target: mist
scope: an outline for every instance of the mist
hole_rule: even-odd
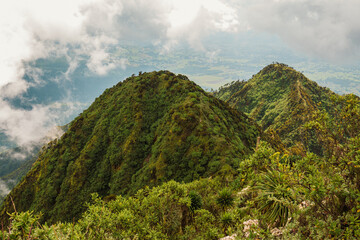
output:
[[[360,7],[360,2],[356,0],[342,1],[306,0],[300,1],[264,0],[230,1],[212,0],[176,0],[172,1],[162,0],[147,1],[141,0],[95,0],[91,1],[77,0],[57,1],[35,0],[30,2],[24,0],[1,3],[0,12],[0,46],[1,50],[0,61],[0,130],[19,146],[30,146],[47,136],[55,126],[64,124],[64,115],[71,116],[81,111],[84,104],[76,100],[71,87],[74,80],[74,73],[82,67],[86,67],[85,75],[96,76],[100,79],[116,69],[124,70],[133,63],[124,57],[113,57],[114,49],[119,49],[124,42],[140,43],[152,46],[161,54],[168,54],[180,44],[186,44],[195,51],[204,52],[213,59],[219,51],[209,48],[203,40],[215,33],[233,34],[250,31],[265,32],[279,37],[291,48],[312,57],[322,59],[326,62],[358,63],[360,55],[360,23],[357,11]],[[46,102],[37,101],[30,97],[26,97],[30,89],[37,89],[49,85],[49,81],[61,87],[62,95]],[[67,66],[54,76],[48,74],[40,67],[35,64],[39,59],[51,59],[65,59]],[[64,105],[68,106],[59,108],[53,106]],[[57,137],[59,132],[52,136]]]

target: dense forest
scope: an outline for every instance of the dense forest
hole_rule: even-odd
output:
[[[322,150],[321,144],[319,145],[315,135],[302,126],[309,121],[313,113],[319,111],[324,111],[332,115],[336,114],[333,110],[335,106],[331,99],[336,94],[328,89],[317,85],[316,83],[306,78],[303,74],[284,64],[277,64],[268,65],[248,81],[239,81],[227,86],[221,88],[214,93],[215,96],[227,102],[235,108],[245,113],[256,121],[262,127],[264,131],[272,132],[276,132],[287,147],[295,146],[300,147],[305,150],[321,154]]]
[[[42,149],[31,170],[6,198],[1,208],[1,219],[4,227],[0,236],[5,239],[217,239],[227,236],[233,239],[360,239],[360,119],[359,98],[352,94],[341,96],[321,87],[287,65],[275,63],[266,67],[247,82],[233,82],[210,95],[184,76],[164,71],[140,74],[129,78],[104,92],[93,104],[73,121],[65,134]]]
[[[7,212],[11,211],[13,201],[19,210],[32,210],[43,213],[43,219],[49,222],[77,220],[85,209],[84,202],[90,201],[90,194],[95,192],[104,197],[115,194],[131,195],[144,186],[155,186],[170,180],[189,182],[200,178],[218,175],[227,176],[233,175],[239,163],[255,146],[257,137],[260,133],[260,128],[243,114],[231,108],[226,104],[207,93],[184,76],[163,71],[143,74],[132,77],[107,90],[86,110],[71,123],[67,132],[59,139],[49,143],[41,152],[33,167],[20,184],[16,186],[5,201],[1,213],[2,220],[7,218]]]

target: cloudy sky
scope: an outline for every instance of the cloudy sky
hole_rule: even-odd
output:
[[[210,76],[223,70],[215,69],[218,63],[229,72],[233,72],[235,77],[248,77],[238,69],[240,65],[234,67],[226,64],[241,56],[242,69],[247,69],[252,63],[247,60],[254,56],[260,61],[255,68],[254,74],[264,66],[261,59],[276,61],[290,59],[288,63],[300,68],[309,69],[309,75],[319,81],[327,76],[336,77],[339,89],[346,73],[349,81],[353,81],[350,86],[358,85],[360,56],[360,0],[185,0],[31,0],[18,0],[0,2],[0,130],[7,135],[9,139],[21,145],[28,145],[38,141],[50,132],[55,124],[64,124],[74,112],[79,112],[87,103],[81,95],[90,95],[88,99],[93,99],[101,91],[122,79],[114,79],[114,74],[126,73],[144,68],[156,70],[162,67],[175,71],[181,69],[173,67],[183,64],[184,72],[190,74],[198,69],[191,69],[179,49],[184,47],[197,58],[199,70],[204,62],[213,69],[202,75],[194,74],[193,79],[199,84],[205,87],[219,86],[233,79],[223,79],[230,75]],[[238,55],[225,58],[233,50],[240,49]],[[150,53],[146,54],[147,63],[144,63],[144,45]],[[343,70],[329,70],[333,66]],[[173,60],[173,65],[168,65],[169,59]],[[204,76],[213,81],[203,81]],[[100,91],[90,91],[91,86]],[[88,93],[79,91],[86,88]]]

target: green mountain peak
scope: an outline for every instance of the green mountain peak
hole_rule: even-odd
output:
[[[219,89],[219,91],[215,92],[215,96],[227,102],[236,109],[242,111],[255,120],[265,130],[275,130],[287,145],[302,140],[299,131],[299,127],[304,124],[309,116],[313,114],[316,110],[330,110],[330,97],[335,94],[328,89],[320,86],[307,78],[301,73],[290,67],[285,64],[275,63],[267,66],[247,81],[238,81]]]
[[[202,177],[229,176],[236,171],[241,158],[250,153],[255,146],[257,137],[260,131],[256,124],[245,115],[207,93],[183,75],[176,75],[167,71],[159,71],[133,76],[105,91],[92,105],[69,124],[68,130],[61,138],[50,143],[43,149],[33,167],[25,177],[13,190],[5,200],[1,212],[1,219],[7,219],[7,213],[13,210],[12,199],[18,211],[32,210],[43,213],[43,219],[47,221],[69,221],[80,216],[85,209],[84,203],[90,200],[90,194],[96,192],[102,197],[114,194],[131,194],[145,186],[155,186],[173,179],[179,181],[189,182]]]

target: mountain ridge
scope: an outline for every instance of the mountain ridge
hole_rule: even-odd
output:
[[[304,143],[300,131],[304,130],[299,128],[317,111],[331,111],[331,97],[336,94],[329,89],[320,86],[307,78],[301,73],[285,64],[278,63],[274,63],[265,67],[255,75],[249,81],[238,81],[219,89],[214,95],[219,98],[227,102],[235,108],[245,113],[256,121],[261,126],[263,130],[272,130],[276,132],[288,147],[295,142],[300,142]]]
[[[11,211],[12,206],[11,197],[19,210],[43,211],[43,220],[56,221],[68,221],[78,217],[86,209],[82,204],[90,199],[90,193],[96,192],[101,196],[132,193],[146,185],[155,186],[172,179],[187,182],[204,177],[220,175],[232,176],[241,158],[250,153],[255,146],[257,137],[260,133],[259,127],[243,114],[235,110],[223,102],[213,97],[182,75],[176,75],[167,71],[159,71],[133,76],[107,90],[87,109],[70,124],[68,130],[60,139],[52,141],[43,149],[33,167],[20,184],[7,197],[1,210],[1,218],[5,219],[6,211]]]
[[[63,137],[53,141],[43,148],[34,166],[23,180],[10,194],[1,210],[1,220],[8,228],[0,232],[2,238],[20,238],[24,239],[59,236],[75,239],[221,239],[225,238],[304,239],[314,238],[329,239],[359,239],[360,151],[360,98],[351,94],[339,96],[309,80],[305,76],[284,64],[273,64],[266,67],[247,82],[234,82],[216,92],[222,99],[232,99],[232,106],[211,96],[185,77],[165,71],[140,74],[132,77],[107,90],[92,105],[69,124],[69,128]],[[271,123],[263,126],[264,131],[243,113],[234,108],[244,107],[258,122]],[[4,219],[8,211],[11,218]],[[15,205],[18,211],[11,213]],[[322,150],[321,154],[311,150]]]

